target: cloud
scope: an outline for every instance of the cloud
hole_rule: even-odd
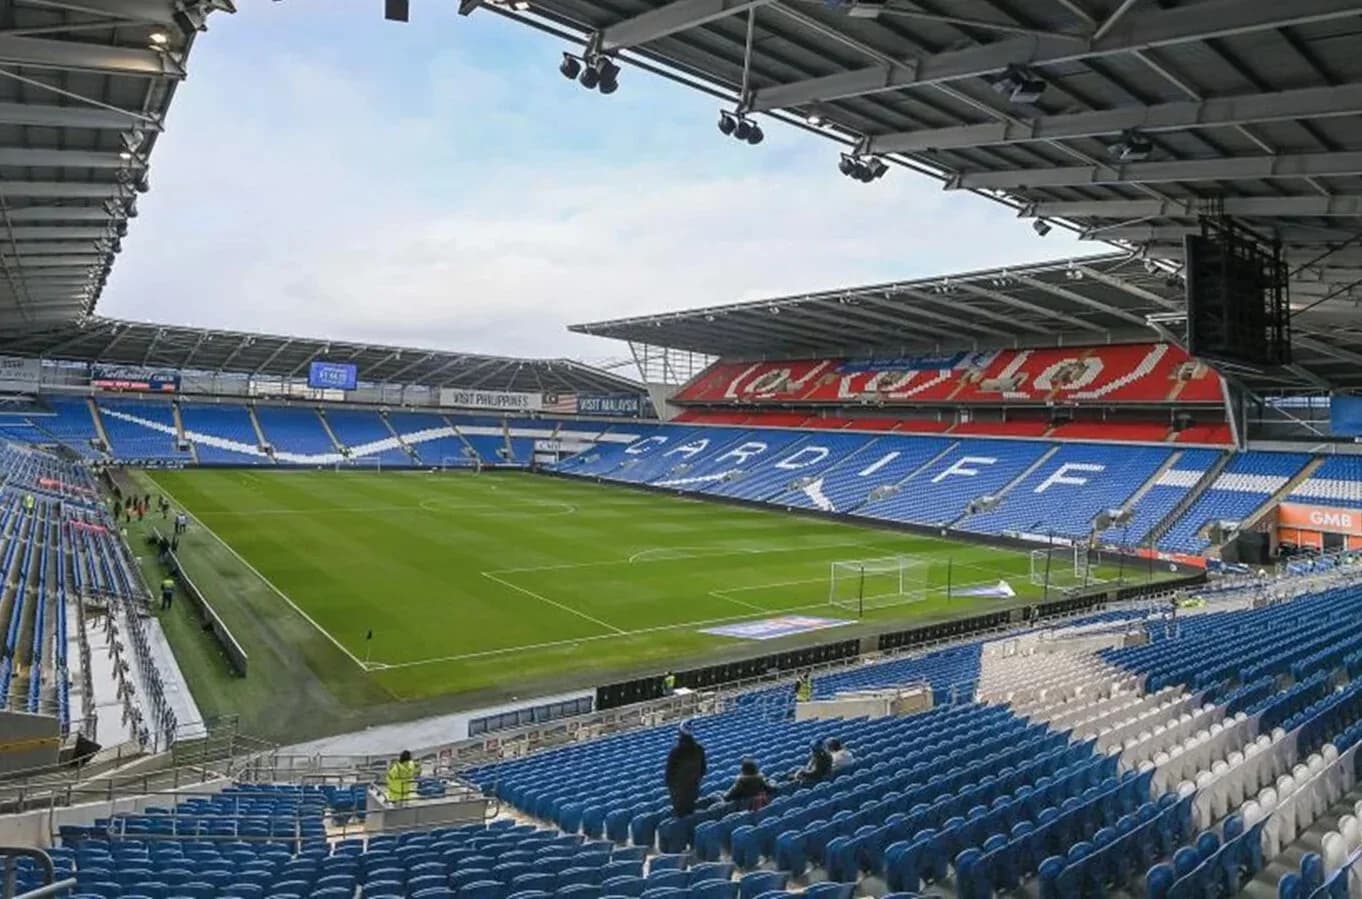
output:
[[[286,52],[272,52],[282,26],[254,5],[203,37],[153,160],[152,185],[100,308],[105,315],[513,355],[622,356],[624,347],[564,331],[572,323],[1091,252],[1059,231],[1043,241],[1005,209],[903,170],[867,186],[839,175],[833,145],[772,123],[758,148],[723,139],[713,127],[714,102],[636,71],[626,71],[620,92],[607,99],[567,83],[554,72],[556,44],[487,16],[453,22],[446,42],[431,42],[428,33],[376,27],[368,10],[346,7],[320,36],[300,30]],[[385,56],[361,51],[396,34]]]

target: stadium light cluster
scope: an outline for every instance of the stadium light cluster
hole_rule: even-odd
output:
[[[866,183],[882,178],[887,172],[889,167],[883,160],[876,156],[858,156],[845,153],[841,155],[838,167],[840,172],[850,178]]]
[[[721,111],[718,123],[718,128],[721,133],[752,145],[760,144],[764,138],[764,133],[756,122],[737,112]]]
[[[565,51],[559,67],[560,73],[569,80],[576,80],[585,88],[598,90],[603,94],[609,95],[617,90],[620,67],[605,55],[592,55],[580,57]]]

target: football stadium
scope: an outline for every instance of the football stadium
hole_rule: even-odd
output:
[[[238,8],[229,0],[0,0],[0,899],[910,899],[1346,899],[1362,894],[1362,4],[1352,0],[630,0],[460,0],[457,21],[492,21],[548,55],[522,76],[607,105],[646,82],[714,102],[724,149],[760,155],[768,135],[794,133],[864,192],[887,178],[940,186],[944,201],[1005,210],[1028,239],[1089,241],[1085,252],[974,270],[924,270],[921,257],[892,280],[650,305],[655,284],[633,283],[629,314],[575,322],[560,338],[614,347],[614,361],[513,354],[470,324],[456,347],[390,296],[371,299],[408,339],[360,340],[328,320],[295,332],[241,326],[204,328],[167,296],[158,322],[110,315],[104,295],[130,234],[194,196],[151,186],[158,141],[174,138],[176,93]],[[370,3],[374,44],[428,25],[433,3]],[[912,248],[927,218],[905,209],[899,233],[845,238]],[[422,134],[393,111],[392,146]],[[384,56],[347,61],[377,80]],[[671,114],[626,101],[619,116]],[[623,168],[613,189],[644,199]]]

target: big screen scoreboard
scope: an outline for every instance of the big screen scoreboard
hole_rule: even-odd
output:
[[[309,368],[308,386],[315,389],[350,390],[355,390],[357,386],[357,366],[352,363],[343,363],[324,361],[312,361]]]

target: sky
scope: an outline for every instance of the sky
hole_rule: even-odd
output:
[[[754,147],[726,138],[715,127],[720,101],[627,66],[613,95],[586,90],[557,73],[562,42],[486,11],[459,18],[454,0],[413,0],[410,24],[385,22],[380,0],[242,0],[235,15],[214,14],[196,44],[151,159],[150,182],[101,301],[100,314],[132,319],[485,353],[604,361],[627,355],[623,343],[566,332],[567,324],[1086,254],[1099,250],[1058,229],[1042,240],[1010,210],[899,168],[869,185],[837,172],[839,145],[766,118],[764,143]]]

